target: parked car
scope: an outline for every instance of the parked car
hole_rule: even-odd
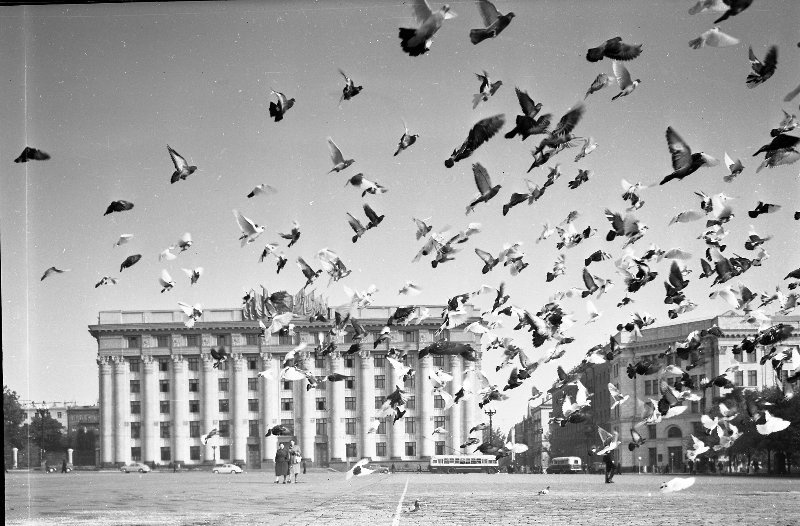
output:
[[[136,472],[143,473],[147,473],[151,471],[151,469],[148,465],[141,463],[134,463],[126,465],[120,467],[120,471],[125,473]]]
[[[605,473],[605,463],[603,462],[593,462],[589,465],[588,469],[588,473],[594,474],[601,473]]]
[[[234,464],[225,464],[218,466],[214,467],[212,471],[216,474],[222,473],[233,474],[240,474],[243,472],[242,468]]]

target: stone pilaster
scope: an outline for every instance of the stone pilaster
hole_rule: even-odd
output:
[[[401,419],[393,424],[394,412],[385,418],[387,422],[386,427],[387,434],[389,438],[389,454],[391,460],[400,460],[404,456],[405,436],[406,438],[404,421]],[[403,388],[404,384],[402,376],[396,368],[390,366],[389,382],[387,392],[391,393],[398,387]],[[412,392],[406,396],[415,394]]]
[[[274,459],[277,448],[277,439],[273,436],[268,437],[264,436],[266,431],[278,423],[279,407],[279,377],[280,369],[276,359],[271,353],[261,352],[262,369],[265,373],[262,377],[260,383],[260,401],[261,423],[262,463],[274,464]]]
[[[112,357],[113,367],[113,376],[114,394],[113,398],[114,416],[114,462],[120,465],[128,463],[130,456],[130,427],[128,415],[130,406],[128,364],[124,357],[120,356]]]
[[[100,416],[100,436],[101,458],[102,465],[107,466],[113,464],[114,460],[114,410],[112,368],[111,362],[108,356],[98,356],[97,361],[99,372],[99,394]]]
[[[201,415],[202,419],[201,430],[201,434],[206,434],[216,427],[219,418],[218,405],[218,380],[217,369],[213,368],[214,361],[208,352],[201,355],[202,368],[201,381]],[[218,459],[216,452],[212,447],[213,441],[203,447],[203,462],[209,464],[215,463]]]
[[[159,414],[159,394],[157,363],[151,355],[143,355],[142,362],[141,431],[142,443],[142,461],[150,464],[160,461]]]
[[[359,353],[359,375],[357,387],[358,391],[357,406],[359,417],[360,438],[359,455],[361,457],[373,458],[375,455],[375,434],[367,432],[374,418],[375,408],[374,410],[375,387],[374,378],[375,374],[374,361],[369,351],[364,350]]]
[[[172,434],[172,461],[181,464],[185,464],[189,457],[189,429],[188,376],[188,364],[182,355],[172,355],[172,362],[171,408]]]
[[[463,442],[462,427],[461,423],[462,417],[460,403],[455,405],[445,412],[445,415],[450,417],[447,427],[448,432],[447,447],[446,454],[458,454],[464,451],[459,447]],[[463,380],[463,375],[462,366],[463,362],[461,356],[450,356],[450,373],[453,377],[453,381],[444,388],[453,395],[460,387]]]
[[[301,449],[301,456],[313,459],[314,455],[315,439],[315,389],[308,390],[306,381],[295,382],[299,401],[299,415],[295,421],[300,423],[300,428],[294,431]],[[295,360],[295,364],[303,369],[308,369],[310,364],[311,357],[309,353],[304,352],[296,355],[300,358]]]
[[[345,412],[344,407],[344,382],[328,382],[328,393],[329,411],[330,419],[328,429],[328,436],[331,462],[341,462],[345,461],[345,431],[344,418]],[[332,374],[344,374],[344,362],[342,356],[337,350],[329,355],[330,363],[330,369]]]
[[[246,362],[241,353],[233,353],[229,361],[232,366],[233,383],[231,425],[232,448],[231,452],[233,462],[245,462],[247,454],[247,437],[249,433],[248,419],[247,392],[247,375]]]
[[[417,454],[421,460],[429,460],[434,451],[434,438],[433,434],[434,426],[432,418],[433,416],[433,385],[429,376],[433,372],[432,356],[428,355],[419,361],[419,370],[417,376],[416,412],[418,425],[416,430]]]

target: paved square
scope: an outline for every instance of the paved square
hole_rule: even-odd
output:
[[[274,477],[268,472],[249,472],[239,475],[214,475],[208,472],[125,474],[117,472],[74,472],[66,475],[19,472],[5,475],[5,523],[10,525],[123,524],[195,525],[228,524],[330,525],[380,525],[557,524],[561,525],[656,524],[682,525],[687,524],[741,524],[800,525],[800,479],[741,476],[699,476],[694,486],[680,493],[660,494],[658,485],[669,476],[628,474],[615,477],[615,484],[604,484],[602,475],[412,474],[374,474],[345,481],[344,473],[318,472],[300,476],[300,484],[273,484]],[[423,507],[413,514],[408,511],[416,499]],[[551,493],[540,497],[535,493],[549,485]],[[398,514],[398,505],[405,489],[405,494]]]

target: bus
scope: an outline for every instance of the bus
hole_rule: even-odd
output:
[[[492,455],[435,455],[430,458],[429,471],[433,473],[459,473],[480,472],[492,474],[499,472],[499,464],[497,459]]]
[[[550,464],[547,469],[547,473],[551,474],[556,473],[582,473],[583,469],[581,459],[578,457],[556,457],[550,460]]]

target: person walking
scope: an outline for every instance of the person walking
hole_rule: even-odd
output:
[[[307,469],[306,460],[304,457],[302,460],[302,471],[305,476]]]
[[[276,477],[274,483],[278,485],[281,475],[283,478],[283,484],[287,484],[287,477],[289,474],[289,452],[285,447],[283,443],[279,443],[275,458],[275,475]]]
[[[613,458],[610,452],[603,455],[603,461],[605,464],[605,483],[613,483],[614,469],[614,463]]]
[[[289,452],[289,456],[290,476],[293,475],[294,477],[294,483],[297,483],[297,478],[300,471],[302,459],[301,452],[299,446],[295,444],[293,440],[290,440],[288,452]]]
[[[65,458],[62,462],[62,466],[61,473],[67,473],[67,463]]]

